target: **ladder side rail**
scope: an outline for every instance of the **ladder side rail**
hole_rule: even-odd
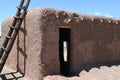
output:
[[[21,0],[20,4],[15,16],[20,16],[20,13],[24,3],[24,0]],[[10,38],[6,37],[2,45],[5,49],[9,41],[9,39]],[[14,19],[11,26],[13,26],[13,28],[16,24],[18,19],[14,17]],[[14,29],[12,28],[11,27],[7,35],[7,36],[11,36]],[[4,49],[2,48],[0,48],[0,58],[1,58],[4,52]],[[20,8],[21,6],[21,10]]]
[[[19,31],[19,29],[21,25],[23,20],[27,13],[27,9],[29,5],[30,1],[31,0],[27,0],[26,5],[25,4],[23,12],[19,20],[18,21],[17,25],[14,27],[17,27],[17,29],[15,29],[13,35],[10,40],[9,45],[8,43],[7,50],[6,49],[5,53],[1,58],[0,68],[0,72],[1,72],[8,57],[13,45],[17,35]]]

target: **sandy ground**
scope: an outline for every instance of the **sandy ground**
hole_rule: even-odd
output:
[[[70,77],[65,77],[58,75],[53,75],[47,76],[43,79],[46,80],[120,80],[120,65],[116,65],[118,66],[113,66],[109,67],[105,66],[101,66],[100,68],[93,68],[87,72],[87,71],[84,70],[80,72],[79,77],[78,76]],[[2,72],[3,75],[0,75],[0,80],[25,80],[23,76],[18,72],[15,72],[5,67]]]
[[[25,80],[24,76],[18,72],[8,69],[10,68],[4,67],[4,69],[3,69],[1,74],[0,75],[0,80]]]
[[[54,75],[45,77],[44,80],[120,80],[120,65],[117,66],[113,66],[109,67],[105,66],[101,66],[100,68],[93,68],[87,72],[88,71],[83,70],[79,75],[79,77],[75,76],[76,77],[67,77],[69,78],[57,75],[56,76]]]

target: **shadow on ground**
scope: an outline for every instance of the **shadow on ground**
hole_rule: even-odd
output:
[[[0,79],[1,78],[0,80],[17,80],[23,78],[25,76],[19,73],[21,72],[16,71],[18,72],[5,73],[0,75]]]

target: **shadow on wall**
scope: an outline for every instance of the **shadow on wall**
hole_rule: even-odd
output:
[[[94,63],[90,63],[82,64],[78,71],[76,73],[72,73],[72,75],[70,72],[69,77],[80,76],[82,75],[80,75],[81,71],[83,71],[84,70],[88,72],[93,68],[100,68],[102,66],[112,67],[113,66],[119,66],[120,65],[120,61],[112,61],[114,62],[110,61],[112,62],[108,62]]]
[[[20,28],[17,41],[17,71],[19,72],[24,76],[25,76],[26,66],[26,61],[27,57],[26,50],[26,37],[25,36],[27,35],[26,28],[26,19],[25,17],[23,25],[25,26],[21,27]],[[19,39],[19,36],[20,34],[24,37],[21,39]]]
[[[84,70],[88,71],[92,68],[96,68],[94,67],[100,68],[102,66],[106,66],[110,67],[114,65],[117,65],[115,66],[120,65],[120,61],[114,61],[112,62],[105,62],[93,64],[93,63],[82,64],[80,68],[82,69],[80,70]]]
[[[3,80],[18,80],[19,78],[23,78],[25,76],[26,66],[26,61],[27,57],[26,50],[26,40],[25,36],[27,35],[26,28],[26,20],[25,18],[23,23],[24,27],[20,27],[17,39],[17,66],[16,64],[17,71],[16,72],[4,73],[0,75],[0,78]],[[23,38],[21,39],[19,39],[19,35],[22,34]],[[23,46],[20,46],[21,45]]]

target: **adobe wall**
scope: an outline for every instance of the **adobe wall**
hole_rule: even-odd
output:
[[[120,64],[120,24],[118,23],[119,21],[107,18],[99,17],[93,17],[95,18],[93,22],[93,19],[92,21],[90,16],[90,18],[86,16],[85,16],[83,21],[81,21],[78,23],[73,25],[73,28],[71,30],[71,64],[70,69],[72,74],[78,74],[82,69],[86,69],[86,70],[91,68],[92,67],[98,67],[102,65],[106,65],[110,66],[111,65],[115,65]]]
[[[59,51],[59,28],[70,28],[71,30],[71,43],[70,48],[71,46],[70,55],[70,73],[73,74],[78,74],[82,69],[86,69],[90,67],[108,64],[115,63],[120,63],[120,20],[111,18],[95,16],[91,15],[85,15],[77,13],[61,11],[47,8],[37,8],[29,11],[23,24],[21,30],[20,28],[19,34],[12,50],[6,65],[7,66],[13,69],[16,69],[16,65],[18,65],[17,68],[18,69],[25,74],[25,77],[30,80],[42,80],[42,77],[51,74],[60,74]],[[5,27],[12,21],[12,18],[10,17],[3,22],[2,27],[2,40],[7,32],[7,28],[9,27]]]
[[[16,69],[25,75],[26,80],[42,80],[43,76],[45,76],[49,74],[60,74],[59,65],[59,52],[58,47],[59,47],[57,42],[59,41],[59,37],[58,32],[59,29],[58,26],[55,25],[52,29],[51,26],[54,26],[50,23],[52,23],[52,21],[48,24],[46,23],[46,19],[43,18],[47,15],[45,13],[46,9],[42,8],[36,8],[38,9],[31,10],[27,15],[25,20],[22,25],[22,29],[21,27],[18,35],[17,38],[17,39],[13,47],[9,57],[7,61],[6,66],[12,69],[16,70]],[[12,20],[12,17],[10,17],[3,22],[2,27],[2,41],[3,41],[6,34],[8,30],[8,24],[10,24]]]

